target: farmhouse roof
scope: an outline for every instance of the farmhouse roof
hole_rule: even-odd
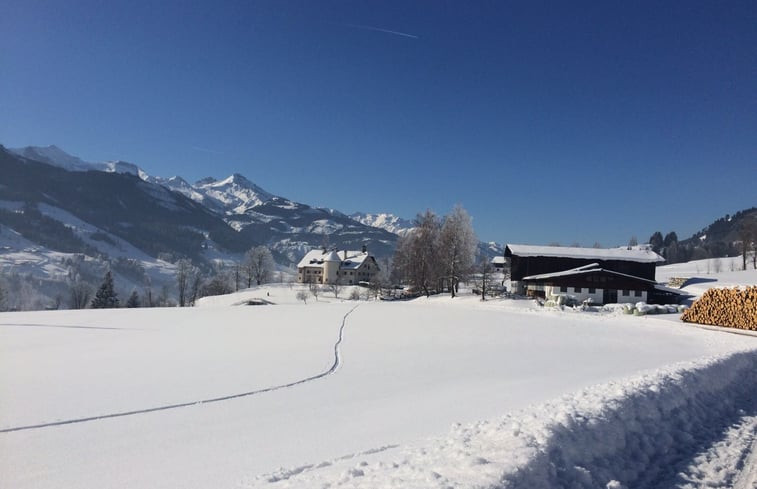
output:
[[[297,266],[298,268],[305,267],[322,267],[324,262],[329,261],[336,261],[341,262],[340,269],[358,269],[370,255],[366,252],[350,250],[334,251],[325,251],[317,249],[309,252],[301,259]]]
[[[324,256],[323,259],[324,262],[340,262],[341,260],[336,252],[337,251],[331,251]]]
[[[524,245],[518,244],[507,244],[505,251],[505,256],[533,257],[538,256],[568,258],[602,260],[612,260],[631,261],[645,263],[653,263],[665,261],[662,257],[650,249],[637,249],[617,248],[608,249],[594,248]]]

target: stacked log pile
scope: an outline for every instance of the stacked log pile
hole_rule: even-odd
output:
[[[687,310],[683,314],[681,318],[683,321],[704,324],[752,330],[757,330],[757,286],[750,286],[743,289],[710,289]]]

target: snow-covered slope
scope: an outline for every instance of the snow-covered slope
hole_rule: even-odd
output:
[[[743,270],[742,256],[734,257],[712,258],[656,267],[656,278],[658,282],[667,283],[673,279],[684,280],[681,288],[695,297],[699,297],[710,288],[717,287],[757,286],[757,270],[753,265],[752,257],[748,255],[747,269]]]
[[[32,160],[39,161],[71,171],[99,171],[131,174],[139,177],[145,180],[149,180],[149,175],[136,165],[128,162],[118,160],[93,163],[84,161],[78,157],[70,155],[55,145],[45,146],[46,147],[33,146],[29,146],[21,148],[9,148],[9,151]]]

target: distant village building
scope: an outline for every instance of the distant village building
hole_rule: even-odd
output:
[[[359,284],[361,282],[370,282],[380,270],[375,259],[364,246],[361,251],[341,250],[313,250],[307,253],[298,264],[298,283],[307,283],[330,284],[336,283],[347,285]]]
[[[676,302],[681,298],[680,294],[655,282],[655,267],[665,260],[650,249],[643,247],[608,249],[507,244],[504,255],[510,266],[512,292],[518,294],[546,298],[571,296],[580,302],[589,301],[596,304],[645,302],[654,303],[665,303]]]

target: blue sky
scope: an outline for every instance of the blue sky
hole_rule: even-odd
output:
[[[54,144],[88,161],[120,159],[136,163],[155,176],[183,175],[188,181],[240,172],[271,192],[310,204],[350,211],[390,212],[409,218],[428,207],[443,215],[459,202],[471,213],[480,239],[506,242],[620,245],[636,234],[641,242],[657,229],[686,237],[718,217],[757,204],[757,2],[379,2],[248,2],[52,2],[5,0],[0,25],[0,143],[10,147]]]

